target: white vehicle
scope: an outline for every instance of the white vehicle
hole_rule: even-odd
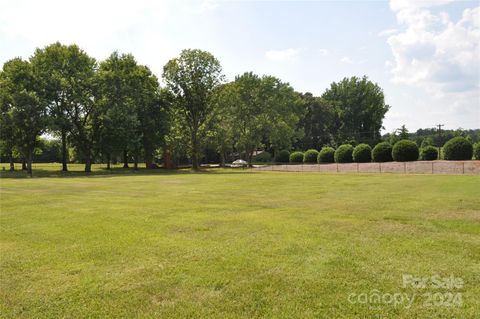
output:
[[[245,167],[249,164],[244,160],[240,159],[233,161],[231,167]]]

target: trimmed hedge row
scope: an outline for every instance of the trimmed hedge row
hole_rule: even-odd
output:
[[[444,158],[446,160],[468,160],[472,159],[473,151],[473,147],[471,142],[463,137],[459,136],[453,138],[446,142],[443,148]]]
[[[429,145],[421,149],[420,154],[420,159],[423,160],[428,161],[437,160],[438,158],[438,152],[437,148],[434,147]]]
[[[372,148],[367,144],[359,144],[354,148],[353,153],[353,161],[358,163],[362,163],[371,162],[371,158]]]
[[[306,163],[317,163],[318,153],[319,153],[317,150],[313,149],[309,149],[304,153],[303,162]]]
[[[323,147],[319,153],[318,155],[317,162],[320,163],[334,163],[334,157],[335,149],[331,147]]]
[[[349,163],[353,162],[353,158],[352,154],[354,149],[352,145],[348,144],[344,144],[340,146],[339,146],[335,152],[334,155],[334,159],[336,163]]]
[[[390,143],[386,142],[381,142],[374,147],[372,151],[372,158],[373,162],[388,162],[393,161],[392,154],[392,147]]]
[[[290,154],[289,162],[290,161],[292,163],[301,163],[303,162],[304,154],[303,152],[297,151]]]
[[[322,164],[327,163],[350,163],[355,162],[359,163],[378,162],[400,161],[400,162],[421,160],[430,161],[439,159],[438,149],[431,145],[426,144],[419,148],[415,142],[411,140],[401,140],[392,145],[387,142],[379,142],[373,149],[367,144],[360,144],[355,147],[349,144],[340,145],[336,150],[332,147],[326,146],[319,151],[314,149],[310,149],[304,152],[296,151],[291,153],[286,150],[282,150],[275,153],[274,161],[278,163],[318,163]],[[480,142],[473,144],[466,138],[460,136],[453,138],[446,142],[443,148],[443,156],[445,160],[468,160],[473,159],[480,160]],[[255,157],[256,162],[267,162],[271,160],[271,154],[267,152],[263,152]]]
[[[404,162],[409,161],[414,161],[418,160],[419,156],[419,149],[417,145],[414,141],[408,140],[401,140],[396,143],[395,144],[392,149],[392,156],[394,161]]]

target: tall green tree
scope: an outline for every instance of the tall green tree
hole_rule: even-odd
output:
[[[15,171],[14,158],[15,142],[13,121],[11,115],[11,108],[12,106],[9,100],[10,85],[7,78],[2,69],[0,72],[0,146],[1,154],[9,158],[10,171]]]
[[[33,154],[38,141],[39,136],[46,130],[48,118],[46,103],[41,97],[39,93],[40,83],[41,79],[35,77],[32,66],[30,63],[19,58],[15,58],[5,63],[1,74],[2,116],[2,122],[9,122],[11,126],[10,131],[8,132],[19,150],[26,160],[27,166],[27,173],[32,177],[32,168]]]
[[[269,125],[261,95],[262,79],[257,75],[249,72],[236,77],[230,89],[233,91],[229,99],[232,122],[236,124],[232,127],[236,150],[246,153],[246,160],[250,163],[254,151],[258,148],[262,146],[262,140],[266,133],[266,127]]]
[[[215,89],[223,80],[220,63],[213,55],[207,52],[199,50],[183,50],[178,58],[170,60],[164,67],[163,77],[168,88],[172,93],[175,98],[175,106],[180,110],[179,114],[182,116],[190,137],[190,145],[193,169],[199,169],[200,148],[207,131],[205,125],[212,114],[212,109],[214,105],[211,100]]]
[[[139,148],[134,149],[135,163],[138,163],[138,155],[143,151],[144,160],[147,168],[154,168],[154,154],[157,148],[163,145],[169,129],[169,115],[168,110],[172,102],[171,93],[165,89],[161,89],[157,78],[148,67],[140,65],[136,69],[135,74],[135,78],[132,84],[132,88],[136,93],[134,99],[136,109],[137,123],[137,135],[140,136],[140,141]]]
[[[97,104],[95,98],[95,74],[97,66],[95,59],[91,57],[77,46],[75,45],[69,47],[64,69],[59,67],[65,75],[58,75],[59,79],[51,80],[53,82],[62,85],[59,87],[55,86],[55,92],[59,92],[60,101],[58,112],[55,108],[53,112],[54,116],[59,122],[63,129],[68,126],[62,126],[64,124],[69,126],[70,136],[72,142],[85,164],[85,172],[90,172],[93,159],[94,144],[98,138],[98,129]],[[41,63],[35,60],[35,55],[32,59],[36,67]],[[38,74],[44,74],[42,70]]]
[[[397,133],[400,140],[407,139],[409,139],[409,132],[405,125],[403,125],[395,131],[397,132]]]
[[[233,121],[233,107],[235,96],[235,89],[232,82],[218,86],[213,99],[215,104],[213,117],[212,115],[207,135],[207,139],[210,146],[217,151],[220,156],[220,166],[225,167],[227,152],[231,151],[234,145],[233,134],[233,128],[235,124]]]
[[[267,117],[267,121],[271,124],[267,128],[266,134],[264,138],[265,143],[276,152],[280,150],[289,148],[304,134],[303,129],[298,126],[299,121],[304,115],[304,110],[302,107],[300,98],[290,85],[273,76],[263,76],[260,94],[263,102],[263,107],[266,111]]]
[[[168,133],[165,139],[165,156],[169,156],[172,160],[172,164],[176,166],[184,162],[189,158],[191,158],[191,147],[189,147],[191,139],[188,133],[188,129],[184,117],[179,108],[175,107],[171,107],[169,110],[169,116],[171,120]]]
[[[326,101],[320,97],[316,97],[307,92],[308,93],[300,94],[302,107],[303,107],[305,114],[301,119],[299,125],[304,130],[304,135],[296,144],[299,149],[320,149],[325,145],[331,145],[334,141],[334,129],[335,113],[333,107]]]
[[[48,102],[49,113],[52,119],[49,128],[51,132],[60,134],[62,146],[62,170],[67,171],[68,154],[67,139],[69,132],[73,129],[72,116],[68,111],[72,109],[72,105],[78,103],[79,95],[78,88],[85,77],[85,72],[91,73],[90,67],[91,62],[84,52],[76,45],[66,45],[56,42],[41,49],[37,49],[31,59],[37,77],[42,79],[43,86],[41,92],[43,96]]]
[[[109,58],[101,63],[96,74],[98,118],[99,130],[97,146],[107,162],[107,168],[110,168],[111,156],[120,154],[135,149],[140,142],[141,137],[137,134],[137,130],[139,123],[136,112],[136,97],[137,93],[131,83],[136,82],[137,63],[132,55],[121,55],[114,51]],[[128,168],[128,161],[125,163]]]
[[[321,97],[334,107],[336,115],[336,138],[338,144],[349,140],[354,140],[358,142],[373,143],[379,139],[384,117],[390,106],[385,104],[384,95],[382,89],[376,84],[370,81],[365,75],[363,78],[353,77],[344,79],[337,83],[334,81]]]
[[[271,148],[276,151],[291,147],[292,143],[301,136],[302,131],[298,129],[298,124],[303,112],[298,94],[287,84],[274,77],[268,76],[260,77],[250,72],[237,76],[229,88],[231,92],[228,102],[231,107],[231,118],[233,134],[236,149],[245,153],[247,161],[251,163],[254,151],[261,147]]]

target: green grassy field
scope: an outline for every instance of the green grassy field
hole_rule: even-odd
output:
[[[63,177],[50,166],[40,166],[34,172],[37,178],[24,178],[24,173],[1,172],[0,311],[1,318],[200,318],[454,318],[476,318],[480,312],[480,178],[476,176],[367,175],[255,172],[240,170],[214,170],[198,173],[115,169],[112,173],[97,167],[91,176],[72,172]],[[452,276],[463,279],[462,288],[404,287],[402,277],[408,275],[417,277]],[[394,304],[389,297],[377,302],[363,302],[360,295],[377,293],[383,296],[407,296],[414,299],[409,307],[405,299]]]

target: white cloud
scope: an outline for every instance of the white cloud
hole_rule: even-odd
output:
[[[217,8],[218,6],[218,2],[215,0],[203,0],[200,6],[200,12],[205,12],[213,10]]]
[[[326,49],[320,49],[317,51],[321,54],[320,55],[324,56],[328,55],[329,51]]]
[[[74,1],[52,0],[45,1],[27,0],[12,1],[8,0],[0,0],[0,41],[5,40],[0,45],[0,63],[20,53],[24,58],[33,53],[34,47],[41,47],[57,41],[67,44],[75,43],[97,59],[104,59],[114,50],[134,54],[140,63],[147,64],[157,75],[161,74],[164,64],[171,58],[179,54],[182,49],[191,47],[180,43],[183,41],[203,49],[208,49],[196,42],[195,31],[183,32],[182,27],[206,19],[202,17],[216,7],[218,3],[210,0],[178,1],[165,1],[137,0],[134,5],[129,0],[92,0]],[[174,25],[182,26],[175,29]]]
[[[298,56],[301,51],[301,49],[297,48],[287,48],[289,49],[279,50],[270,50],[265,53],[266,58],[272,61],[280,62],[291,61],[295,60]]]
[[[480,7],[465,10],[461,19],[456,23],[450,20],[446,14],[435,15],[425,8],[425,4],[422,0],[423,7],[415,6],[407,6],[391,5],[396,8],[401,7],[396,12],[398,21],[407,27],[404,31],[388,38],[388,42],[391,47],[395,60],[394,66],[392,70],[395,82],[422,86],[437,94],[455,91],[466,91],[478,88],[480,67],[480,21]]]
[[[386,29],[378,33],[378,36],[382,37],[385,36],[389,36],[393,34],[397,33],[397,29]]]
[[[57,40],[69,42],[74,38],[79,39],[99,38],[108,37],[117,32],[126,30],[130,27],[141,22],[146,11],[160,19],[164,16],[165,6],[156,2],[138,1],[133,7],[130,1],[125,0],[113,1],[97,1],[87,0],[79,2],[73,2],[58,0],[52,0],[47,2],[39,1],[8,1],[0,1],[0,32],[12,36],[45,43]]]
[[[390,36],[387,41],[391,48],[394,59],[392,64],[385,64],[391,68],[393,83],[404,84],[421,89],[432,98],[429,107],[432,115],[440,118],[461,119],[465,123],[473,120],[480,124],[480,6],[464,10],[462,16],[458,21],[454,21],[444,12],[436,13],[439,9],[432,11],[430,7],[443,5],[451,1],[424,1],[392,0],[389,5],[395,13],[398,23],[405,28],[398,33]]]
[[[349,57],[345,56],[341,58],[340,61],[340,62],[348,64],[352,64],[353,62]]]
[[[444,5],[454,1],[455,0],[391,0],[390,3],[390,7],[393,11],[406,10],[425,8]]]

